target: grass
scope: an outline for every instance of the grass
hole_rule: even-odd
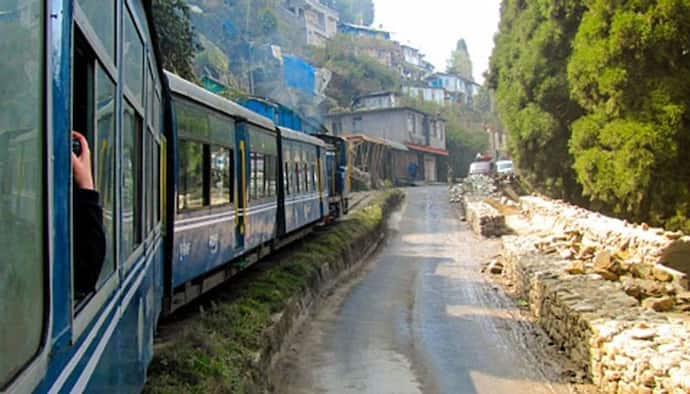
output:
[[[368,206],[354,213],[347,219],[331,225],[327,231],[310,237],[298,244],[277,263],[272,265],[236,286],[227,286],[212,295],[213,301],[208,300],[180,324],[166,340],[166,345],[158,349],[149,368],[145,393],[243,393],[260,391],[265,381],[265,372],[262,366],[263,355],[273,351],[268,329],[273,325],[272,316],[284,309],[290,299],[303,295],[318,282],[321,269],[326,264],[335,269],[344,267],[346,257],[354,247],[359,247],[379,231],[387,213],[402,197],[403,193],[397,190],[388,190],[377,195]]]

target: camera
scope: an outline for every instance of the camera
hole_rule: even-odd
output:
[[[80,156],[82,152],[82,147],[80,142],[77,138],[73,138],[72,141],[72,151],[76,156]]]

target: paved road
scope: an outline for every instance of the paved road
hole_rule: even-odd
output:
[[[469,231],[466,224],[459,221],[453,209],[447,202],[447,187],[409,188],[407,200],[400,213],[391,218],[392,233],[385,245],[358,280],[336,292],[303,331],[281,367],[286,373],[277,391],[291,394],[314,393],[538,393],[570,392],[570,387],[552,382],[522,339],[531,326],[508,298],[480,274],[480,264],[499,252],[499,241],[481,240]]]

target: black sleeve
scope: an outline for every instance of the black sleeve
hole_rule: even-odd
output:
[[[95,290],[96,283],[100,275],[105,255],[106,243],[102,217],[102,209],[99,203],[99,194],[95,191],[76,188],[74,202],[74,257],[75,265],[74,269],[75,291],[76,295],[85,295]]]

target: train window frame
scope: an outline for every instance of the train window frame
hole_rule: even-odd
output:
[[[52,297],[49,290],[52,277],[51,268],[52,258],[50,254],[51,239],[54,234],[52,228],[48,225],[51,212],[51,202],[53,198],[53,189],[50,181],[52,177],[48,164],[50,160],[53,147],[51,137],[53,128],[49,121],[48,106],[51,72],[50,66],[46,60],[50,57],[50,33],[46,28],[50,11],[48,3],[41,0],[37,0],[35,4],[38,10],[38,18],[34,19],[38,25],[35,51],[38,77],[36,103],[38,119],[37,134],[40,144],[38,148],[38,155],[41,160],[38,167],[38,172],[41,179],[40,186],[42,193],[39,205],[41,211],[38,215],[41,221],[41,226],[38,238],[41,249],[41,257],[39,261],[40,271],[43,276],[43,283],[40,297],[43,303],[42,313],[40,317],[41,331],[38,337],[38,344],[35,350],[24,360],[18,370],[4,382],[0,381],[0,392],[15,392],[32,391],[46,375],[51,344],[50,335],[52,328]]]
[[[214,209],[226,207],[230,207],[234,205],[234,174],[235,168],[234,149],[231,147],[215,144],[211,144],[209,148],[209,193],[210,207]],[[214,204],[212,199],[213,187],[211,183],[213,167],[214,165],[212,155],[214,149],[220,149],[225,150],[228,154],[228,168],[225,173],[228,177],[228,202],[223,202],[218,204]]]
[[[178,138],[178,144],[177,163],[178,167],[176,183],[178,185],[175,202],[175,207],[177,215],[181,215],[189,213],[196,212],[210,208],[210,202],[207,203],[208,178],[206,175],[206,170],[208,166],[206,162],[207,161],[206,154],[208,143],[197,139],[184,137],[182,138]],[[202,197],[201,195],[202,202],[201,206],[187,207],[181,208],[179,201],[181,188],[179,187],[180,183],[181,168],[180,164],[180,151],[179,146],[183,143],[197,144],[201,149],[202,162],[201,164],[202,192]]]
[[[120,160],[120,175],[119,179],[120,199],[120,209],[118,213],[120,214],[120,241],[119,243],[122,265],[125,271],[129,271],[142,253],[145,247],[144,220],[144,209],[145,204],[143,191],[144,183],[144,158],[143,151],[144,147],[145,119],[135,105],[123,94],[121,110],[120,111],[122,120],[120,130],[121,147],[119,156]],[[131,250],[125,250],[123,240],[124,229],[123,218],[125,210],[123,194],[125,178],[125,172],[123,166],[125,154],[125,133],[129,132],[125,128],[125,113],[128,106],[132,109],[135,122],[134,136],[133,140],[134,144],[134,151],[138,156],[139,171],[134,171],[136,184],[133,199],[133,213],[134,217],[133,228],[133,234],[134,238]],[[122,86],[123,92],[126,86]],[[138,203],[139,211],[136,210]]]
[[[121,226],[118,220],[120,204],[117,196],[119,192],[115,191],[113,206],[113,212],[118,218],[113,219],[113,271],[101,283],[97,283],[97,287],[94,293],[80,303],[72,302],[71,308],[72,338],[72,343],[76,343],[86,330],[105,303],[119,285],[121,280],[119,273],[121,268],[120,249],[120,236],[119,231]],[[100,67],[106,77],[112,82],[115,89],[115,124],[114,137],[117,142],[120,136],[121,122],[118,117],[122,109],[119,103],[119,87],[115,59],[109,55],[100,42],[100,39],[91,26],[86,16],[75,1],[75,13],[73,22],[75,39],[72,45],[77,45],[77,34],[83,41],[89,51],[91,51],[90,66],[93,70],[91,89],[92,100],[96,100],[97,85],[96,70]],[[96,141],[97,131],[97,117],[95,112],[90,115],[90,141]],[[118,38],[121,31],[118,21],[119,10],[120,6],[116,4],[115,14],[116,22],[115,31],[116,53],[119,51]],[[118,175],[119,173],[117,159],[121,154],[116,141],[115,152],[116,161],[113,180],[116,190],[119,182]],[[70,269],[72,281],[71,292],[71,299],[74,300],[74,258],[70,255]],[[70,239],[74,236],[74,226],[70,225]],[[73,194],[70,190],[70,200]],[[75,48],[71,48],[73,54]],[[74,81],[73,75],[70,81]]]

